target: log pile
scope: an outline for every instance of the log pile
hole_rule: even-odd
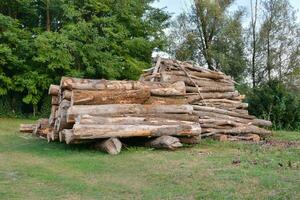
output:
[[[185,89],[185,85],[183,81],[176,81],[172,83],[164,83],[141,81],[115,81],[103,80],[83,79],[67,77],[62,77],[60,85],[51,85],[48,92],[52,99],[51,113],[48,119],[40,119],[33,131],[34,134],[47,138],[49,142],[58,140],[67,144],[93,142],[95,148],[105,151],[111,154],[116,154],[120,152],[122,144],[119,139],[125,138],[138,137],[149,138],[145,145],[157,148],[166,148],[172,150],[183,145],[181,143],[196,143],[199,139],[201,132],[200,124],[198,122],[198,117],[194,111],[193,106],[188,104]],[[27,127],[23,124],[19,129],[28,132],[32,125]]]
[[[199,118],[199,122],[202,128],[202,136],[211,136],[220,140],[249,140],[246,138],[253,138],[253,134],[255,134],[259,137],[264,137],[271,132],[263,128],[273,125],[269,121],[258,119],[251,115],[249,115],[247,110],[248,104],[242,102],[245,97],[235,90],[234,81],[232,78],[219,71],[214,71],[203,68],[190,62],[182,62],[175,60],[158,58],[154,67],[149,69],[141,76],[140,80],[144,81],[164,83],[173,83],[177,81],[183,81],[186,86],[186,97],[189,104],[193,106],[193,114],[196,114]],[[253,140],[258,141],[257,136]]]

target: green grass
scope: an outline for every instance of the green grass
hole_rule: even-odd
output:
[[[16,119],[0,119],[0,199],[145,199],[300,199],[300,147],[296,145],[287,146],[274,144],[270,145],[230,142],[217,142],[210,140],[203,140],[199,145],[188,147],[175,151],[163,151],[144,148],[131,148],[123,150],[120,155],[112,156],[89,149],[77,146],[69,146],[59,143],[48,143],[44,140],[18,133],[19,124],[33,121]],[[291,141],[300,141],[300,133],[294,132],[276,132],[269,140],[283,141],[287,143]],[[240,161],[240,164],[233,164],[234,160]]]

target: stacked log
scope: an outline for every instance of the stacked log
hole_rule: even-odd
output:
[[[198,121],[198,117],[194,112],[193,106],[188,104],[185,91],[185,85],[183,81],[178,81],[171,83],[164,83],[141,81],[126,81],[85,79],[66,77],[62,77],[60,85],[51,85],[49,89],[49,94],[52,98],[52,105],[50,117],[47,121],[49,131],[42,135],[47,138],[49,142],[58,140],[67,144],[92,142],[96,143],[94,147],[105,151],[111,154],[119,153],[121,147],[119,139],[121,138],[142,137],[149,138],[154,141],[149,143],[152,147],[173,149],[182,146],[180,140],[184,142],[188,141],[196,143],[199,139],[201,133],[201,129]],[[36,132],[40,131],[41,126],[37,126]]]
[[[146,70],[139,80],[144,81],[164,83],[173,83],[177,81],[183,81],[186,86],[186,97],[189,104],[193,106],[193,113],[199,117],[199,122],[202,128],[202,136],[213,136],[213,138],[221,138],[221,140],[226,140],[223,138],[231,138],[231,140],[246,140],[245,138],[250,134],[256,134],[261,137],[264,137],[271,132],[263,128],[272,125],[270,121],[262,120],[248,114],[248,104],[243,102],[245,96],[235,90],[235,83],[233,79],[221,72],[207,69],[194,64],[191,62],[183,62],[175,60],[158,58],[155,67]]]

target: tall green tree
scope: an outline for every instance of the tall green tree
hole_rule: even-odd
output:
[[[173,24],[174,25],[170,35],[171,40],[173,40],[170,51],[177,59],[192,60],[206,66],[210,69],[215,70],[221,70],[234,77],[237,81],[241,80],[241,77],[246,67],[246,62],[244,52],[243,30],[241,22],[241,18],[243,15],[243,10],[238,10],[233,13],[229,12],[229,8],[233,5],[233,1],[229,0],[216,1],[206,0],[195,0],[190,12],[179,15]]]

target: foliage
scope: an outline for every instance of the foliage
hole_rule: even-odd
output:
[[[298,96],[292,91],[287,89],[285,85],[280,82],[276,80],[250,90],[247,96],[247,101],[249,104],[249,112],[259,117],[271,120],[275,129],[290,129],[288,130],[300,129],[300,99],[298,94]]]
[[[5,96],[9,93],[13,93],[32,109],[23,109],[23,111],[40,109],[50,83],[59,83],[60,76],[71,76],[91,78],[120,79],[137,79],[144,68],[148,68],[151,63],[151,55],[154,48],[164,49],[165,39],[163,29],[167,27],[169,15],[160,9],[151,7],[152,0],[141,1],[135,0],[118,1],[114,0],[95,1],[91,0],[86,1],[76,0],[72,1],[66,0],[13,0],[8,3],[6,0],[0,0],[0,95]]]
[[[197,0],[192,6],[190,11],[187,13],[183,13],[177,17],[175,21],[172,22],[172,27],[170,35],[170,53],[180,60],[192,60],[206,66],[210,69],[217,69],[222,71],[235,78],[236,81],[240,81],[246,67],[246,61],[244,53],[244,49],[243,30],[241,21],[244,11],[242,10],[238,10],[232,13],[229,12],[229,8],[233,5],[233,1],[224,0],[220,1],[202,0]]]

